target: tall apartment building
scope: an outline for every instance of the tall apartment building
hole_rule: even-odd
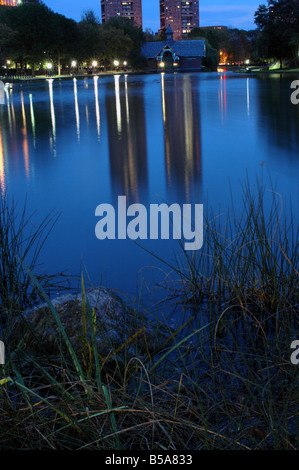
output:
[[[0,0],[0,5],[9,6],[17,6],[18,2],[18,0]]]
[[[101,0],[102,23],[104,23],[111,18],[118,16],[125,17],[130,19],[134,21],[138,26],[142,28],[142,0],[133,0],[129,1],[117,0]]]
[[[160,25],[161,29],[166,28],[170,25],[173,31],[174,35],[174,40],[178,40],[185,39],[190,31],[194,28],[199,26],[199,1],[164,0],[160,0]]]

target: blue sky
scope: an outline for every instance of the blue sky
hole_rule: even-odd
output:
[[[242,2],[235,0],[200,0],[200,22],[201,26],[216,25],[223,25],[246,29],[251,29],[255,27],[253,21],[253,16],[259,4],[266,3],[266,0],[246,0]],[[60,13],[77,21],[80,20],[83,9],[93,9],[98,16],[101,17],[100,4],[100,0],[84,0],[84,2],[77,0],[44,0],[44,3],[56,12]],[[144,28],[151,28],[155,33],[159,28],[159,0],[143,0],[143,18]]]

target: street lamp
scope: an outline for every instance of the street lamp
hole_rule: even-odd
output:
[[[71,66],[74,70],[77,66],[77,61],[75,60],[74,59],[71,63]],[[72,70],[71,73],[72,75]]]
[[[53,64],[51,63],[47,63],[46,66],[48,74],[49,76],[53,67]]]
[[[162,68],[166,67],[165,66],[165,64],[162,60],[162,62],[160,62],[159,66]]]
[[[114,60],[114,62],[113,63],[115,67],[118,67],[119,65],[119,61],[118,60]]]
[[[127,61],[124,61],[123,64],[126,68],[127,65]]]
[[[95,70],[98,65],[98,63],[95,59],[92,63],[93,71],[94,74],[95,72]]]

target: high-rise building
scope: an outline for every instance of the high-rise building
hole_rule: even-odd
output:
[[[166,28],[170,25],[173,31],[174,35],[174,40],[178,40],[185,39],[190,31],[194,28],[199,26],[199,1],[164,0],[160,0],[160,25],[161,29]]]
[[[117,0],[101,0],[102,23],[106,22],[111,18],[119,16],[128,18],[134,21],[138,26],[142,28],[142,0],[133,0],[129,1]]]
[[[0,0],[0,5],[9,6],[17,6],[18,4],[18,0]]]

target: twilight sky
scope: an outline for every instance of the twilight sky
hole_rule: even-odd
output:
[[[245,29],[251,29],[255,28],[253,21],[253,16],[259,4],[267,3],[266,0],[245,0],[241,2],[238,0],[200,0],[200,26],[219,25],[223,25]],[[54,11],[62,14],[77,21],[80,20],[83,9],[93,9],[97,16],[101,18],[100,0],[84,0],[84,2],[77,0],[44,0],[44,3]],[[155,33],[159,28],[159,0],[143,0],[143,22],[144,28],[151,28]]]

